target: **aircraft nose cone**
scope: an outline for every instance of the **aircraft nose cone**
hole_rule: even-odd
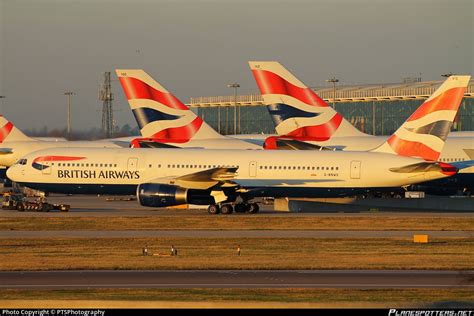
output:
[[[8,169],[6,173],[6,174],[9,179],[16,182],[18,173],[17,171],[17,167],[13,166],[9,168]]]

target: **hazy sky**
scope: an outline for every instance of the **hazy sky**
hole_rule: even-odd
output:
[[[185,103],[193,96],[227,95],[233,93],[225,84],[237,81],[241,86],[239,93],[252,93],[258,91],[247,65],[247,60],[279,60],[308,85],[322,85],[327,78],[335,76],[345,83],[400,82],[403,77],[422,75],[423,80],[441,80],[440,74],[448,72],[473,74],[474,29],[472,0],[357,0],[271,1],[267,0],[239,1],[206,1],[176,0],[172,1],[30,0],[0,0],[0,94],[7,97],[0,101],[0,112],[21,128],[63,128],[66,124],[66,90],[73,90],[76,94],[73,98],[73,129],[87,129],[101,124],[101,104],[97,99],[98,84],[104,71],[112,71],[116,68],[143,68]],[[114,81],[116,120],[119,125],[127,124],[136,125],[117,81]]]

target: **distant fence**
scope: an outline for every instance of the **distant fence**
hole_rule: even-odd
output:
[[[431,82],[423,82],[407,84],[387,85],[342,86],[336,87],[336,93],[335,102],[339,103],[344,102],[359,102],[401,100],[426,99],[438,88],[442,81],[433,81]],[[253,106],[263,105],[263,99],[260,94],[253,94],[249,95],[240,95],[236,98],[233,96],[220,96],[198,97],[192,97],[188,105],[192,107],[235,106],[233,105],[246,106]],[[315,88],[314,91],[327,102],[332,102],[334,97],[334,89],[325,87],[327,88]],[[474,98],[474,81],[470,81],[465,97]]]

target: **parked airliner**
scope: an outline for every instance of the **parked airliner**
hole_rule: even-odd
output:
[[[170,149],[53,148],[39,151],[26,155],[8,170],[7,174],[10,179],[26,186],[48,192],[131,194],[136,190],[141,205],[153,207],[168,206],[188,203],[209,205],[209,213],[231,213],[234,209],[231,203],[235,203],[236,211],[256,212],[259,206],[249,201],[256,197],[283,197],[347,196],[374,190],[383,190],[451,176],[457,172],[456,167],[437,161],[460,104],[462,96],[449,104],[437,103],[428,108],[422,106],[408,120],[409,134],[405,130],[407,125],[403,126],[382,145],[369,152],[321,151],[280,151],[250,150]],[[466,86],[470,76],[452,76],[451,86],[461,88]],[[407,141],[400,140],[408,134]],[[426,128],[427,124],[436,128]]]

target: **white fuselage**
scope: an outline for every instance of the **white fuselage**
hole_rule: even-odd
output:
[[[445,177],[446,175],[438,171],[410,173],[392,172],[389,168],[397,168],[422,162],[423,160],[387,154],[362,152],[270,151],[178,149],[144,149],[72,148],[55,148],[31,153],[23,158],[23,164],[16,164],[9,168],[7,175],[13,181],[49,192],[133,194],[133,189],[139,184],[153,182],[161,178],[172,179],[217,167],[230,166],[238,167],[236,176],[231,180],[245,188],[263,188],[262,196],[266,196],[264,190],[270,188],[278,188],[291,197],[291,189],[308,190],[308,196],[314,195],[309,189],[313,188],[324,189],[344,189],[397,187]],[[129,186],[127,193],[113,189],[121,186]],[[90,191],[84,189],[92,186],[99,189]]]

